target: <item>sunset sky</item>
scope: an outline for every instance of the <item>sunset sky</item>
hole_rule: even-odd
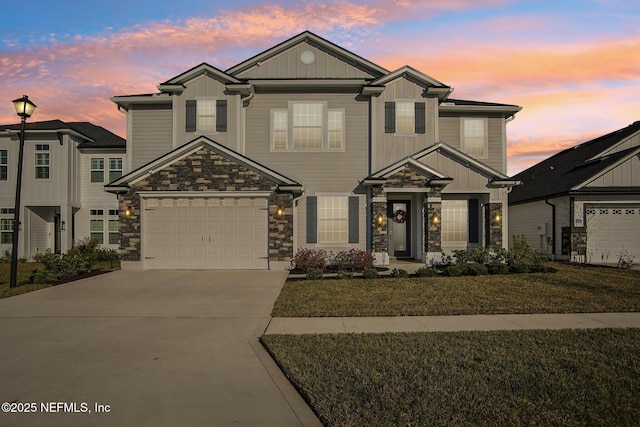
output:
[[[521,105],[523,109],[508,126],[509,175],[516,173],[558,151],[640,120],[640,1],[621,0],[539,0],[535,1],[495,0],[256,1],[248,0],[223,1],[107,0],[36,0],[13,4],[0,29],[0,87],[6,101],[0,102],[0,125],[19,122],[10,101],[25,94],[39,107],[30,121],[57,119],[65,121],[90,121],[126,137],[126,118],[109,99],[113,96],[157,92],[156,85],[204,61],[224,70],[307,29],[388,69],[409,65],[456,89],[451,97]]]

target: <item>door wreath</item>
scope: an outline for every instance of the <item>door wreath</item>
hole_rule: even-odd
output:
[[[405,223],[407,215],[406,211],[399,209],[393,213],[393,217],[392,218],[395,223],[399,223],[400,224]]]

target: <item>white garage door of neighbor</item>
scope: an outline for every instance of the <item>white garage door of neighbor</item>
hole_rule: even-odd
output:
[[[168,198],[143,198],[144,215],[142,219],[142,234],[143,238],[142,253],[145,269],[268,269],[268,202],[266,198]]]
[[[587,249],[590,256],[589,262],[599,263],[603,262],[616,264],[621,254],[626,253],[632,255],[637,259],[640,254],[640,207],[597,207],[587,209]]]

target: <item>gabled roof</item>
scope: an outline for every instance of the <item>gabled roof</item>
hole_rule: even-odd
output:
[[[135,183],[160,170],[192,154],[204,147],[207,148],[232,161],[256,172],[275,183],[279,188],[284,190],[291,189],[301,189],[302,187],[299,183],[259,163],[254,161],[239,153],[204,136],[200,136],[189,142],[146,164],[110,183],[105,186],[106,191],[115,193],[126,191]]]
[[[514,176],[513,178],[522,181],[524,185],[513,189],[509,196],[509,204],[515,204],[530,201],[543,199],[568,193],[635,155],[640,151],[640,146],[631,147],[620,151],[608,154],[612,149],[640,132],[640,120],[626,127],[562,151]]]
[[[60,120],[48,120],[50,121],[30,122],[25,123],[25,133],[28,137],[28,133],[53,133],[74,135],[83,141],[78,144],[79,148],[125,148],[126,144],[126,140],[100,126],[95,125],[89,122],[64,122]],[[5,131],[13,133],[18,133],[21,128],[21,124],[14,124],[10,125],[0,125],[0,132]]]
[[[241,83],[239,80],[219,69],[204,62],[159,85],[158,88],[160,91],[169,93],[177,91],[180,92],[184,88],[184,84],[193,79],[201,75],[211,76],[222,81],[225,84],[230,83],[234,84]]]
[[[349,51],[309,31],[305,31],[271,48],[248,59],[226,70],[227,73],[234,76],[289,49],[298,44],[304,42],[311,42],[333,52],[337,55],[345,58],[354,62],[374,76],[380,76],[388,74],[388,70]]]
[[[380,77],[372,81],[364,88],[364,92],[374,94],[380,92],[384,86],[400,78],[407,78],[415,82],[424,88],[426,92],[436,94],[440,100],[444,100],[453,92],[453,88],[407,65]]]
[[[515,180],[511,179],[505,175],[444,142],[440,142],[421,150],[382,169],[372,174],[365,179],[365,183],[373,184],[377,182],[385,180],[405,167],[410,167],[417,172],[429,178],[440,183],[453,180],[454,179],[420,161],[423,158],[434,152],[442,152],[446,153],[453,158],[474,168],[486,176],[487,176],[493,186],[510,186],[519,184]]]

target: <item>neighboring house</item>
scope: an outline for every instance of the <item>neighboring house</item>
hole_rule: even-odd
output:
[[[121,210],[120,237],[124,268],[285,268],[299,247],[335,252],[354,248],[373,251],[379,259],[390,256],[423,260],[440,257],[442,251],[487,246],[506,246],[507,190],[517,183],[506,176],[506,124],[522,108],[512,105],[449,99],[452,88],[410,67],[390,71],[307,31],[224,71],[203,63],[159,85],[159,93],[111,98],[127,116],[128,146],[126,168],[133,171],[105,187],[118,195]]]
[[[523,185],[514,188],[509,197],[509,227],[511,235],[524,235],[532,246],[544,250],[557,259],[596,263],[617,263],[621,256],[640,256],[640,120],[629,126],[563,151],[516,175],[514,179],[522,181]]]
[[[63,122],[59,120],[26,123],[20,220],[19,257],[31,258],[35,253],[49,251],[57,253],[65,252],[76,241],[91,237],[107,247],[118,249],[118,206],[116,197],[104,191],[105,184],[120,177],[124,173],[125,140],[101,127],[85,122]],[[0,250],[11,250],[19,144],[20,124],[0,126]]]

